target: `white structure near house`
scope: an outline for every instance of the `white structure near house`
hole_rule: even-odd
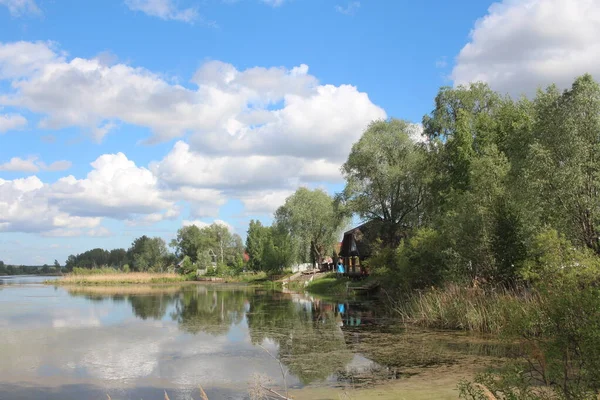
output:
[[[304,263],[300,264],[296,264],[291,267],[293,273],[302,272],[313,269],[313,264],[311,263]]]

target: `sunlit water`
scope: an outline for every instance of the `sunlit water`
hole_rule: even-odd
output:
[[[197,386],[202,385],[210,399],[248,399],[248,389],[259,373],[272,387],[281,388],[284,384],[278,359],[287,373],[285,381],[290,388],[308,385],[337,385],[341,382],[358,381],[365,371],[383,371],[386,376],[398,374],[399,369],[409,364],[452,363],[456,360],[433,348],[416,352],[412,342],[398,339],[403,334],[382,324],[381,311],[374,302],[324,302],[306,295],[287,294],[253,288],[192,285],[152,287],[148,286],[67,288],[44,285],[40,277],[0,278],[0,399],[106,399],[108,393],[112,399],[163,399],[165,389],[172,399],[199,398]]]

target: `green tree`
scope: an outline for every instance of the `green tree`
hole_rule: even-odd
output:
[[[600,134],[600,86],[588,74],[577,79],[570,89],[561,94],[555,87],[550,87],[544,92],[539,92],[534,102],[536,116],[532,134],[532,143],[529,147],[529,153],[520,174],[522,178],[519,182],[525,190],[520,191],[527,194],[528,206],[534,209],[540,224],[553,226],[576,243],[586,246],[600,255]]]
[[[345,223],[344,219],[336,209],[334,201],[327,193],[320,189],[311,190],[301,187],[295,193],[286,199],[285,204],[278,209],[275,214],[275,225],[277,229],[287,233],[294,241],[296,252],[296,261],[317,263],[327,254],[331,253]]]
[[[263,269],[264,265],[264,257],[265,247],[271,238],[270,228],[262,225],[260,221],[251,220],[248,228],[246,242],[246,250],[249,256],[248,264],[250,269],[256,271]]]
[[[128,258],[133,260],[133,271],[147,271],[151,270],[156,271],[162,271],[167,265],[168,252],[165,241],[158,237],[150,238],[145,235],[136,239],[135,239],[128,251]]]
[[[171,247],[175,248],[176,255],[181,258],[186,256],[190,258],[192,262],[196,262],[199,248],[203,246],[201,230],[195,225],[183,226],[178,230],[176,239],[173,239],[170,244]]]
[[[427,192],[427,182],[424,156],[426,151],[409,137],[413,129],[409,123],[396,119],[388,121],[376,121],[370,124],[359,141],[353,145],[350,155],[342,168],[346,181],[343,196],[350,211],[359,215],[363,220],[378,221],[381,226],[383,239],[386,244],[393,245],[398,243],[401,236],[410,228],[418,227],[422,223],[424,204]]]

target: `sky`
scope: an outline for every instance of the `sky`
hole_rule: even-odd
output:
[[[587,72],[600,77],[600,2],[593,0],[464,0],[460,2],[381,0],[0,0],[0,260],[12,264],[50,264],[91,248],[126,248],[140,235],[159,236],[169,242],[183,225],[203,226],[217,221],[244,237],[250,218],[270,224],[273,211],[299,187],[321,188],[333,194],[343,189],[340,166],[371,120],[395,117],[414,122],[417,133],[423,116],[431,111],[438,88],[483,81],[503,94],[532,96],[538,88],[554,83],[566,89],[576,77]]]

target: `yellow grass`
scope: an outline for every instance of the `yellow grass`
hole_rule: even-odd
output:
[[[82,286],[68,288],[68,293],[75,295],[105,295],[109,296],[114,295],[140,295],[163,294],[174,294],[181,290],[181,285],[169,286],[162,285],[156,286],[144,285],[140,284],[134,286],[130,285],[90,286]]]
[[[64,277],[54,281],[49,282],[53,284],[64,285],[104,285],[127,284],[144,284],[159,283],[180,282],[186,279],[181,275],[173,273],[157,273],[135,272],[133,273],[120,273],[110,274],[88,275],[74,275],[70,274]]]

